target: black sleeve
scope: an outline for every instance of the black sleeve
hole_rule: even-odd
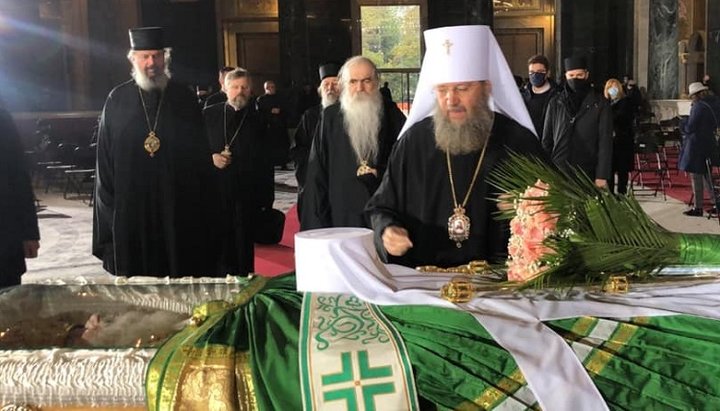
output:
[[[550,101],[546,110],[542,136],[542,147],[548,156],[552,156],[552,152],[554,147],[554,135],[555,123],[557,115],[557,106],[556,102],[557,96],[553,96]]]
[[[10,223],[18,228],[19,239],[23,241],[32,240],[39,240],[39,234],[36,210],[34,204],[34,196],[20,136],[10,114],[2,110],[0,114],[0,133],[2,156],[6,162],[8,192],[4,194],[7,200],[11,199],[9,210],[13,215],[3,215],[2,218],[14,219]]]
[[[374,241],[378,254],[382,260],[388,264],[393,257],[387,253],[382,242],[382,235],[386,227],[392,225],[405,228],[401,220],[399,212],[401,205],[405,203],[403,192],[398,188],[406,186],[403,180],[404,172],[403,172],[405,160],[403,155],[404,151],[404,142],[408,137],[407,133],[395,146],[390,157],[386,171],[382,179],[379,187],[367,203],[365,210],[367,220],[369,221],[374,232]]]
[[[301,219],[301,231],[318,228],[330,227],[332,224],[331,212],[328,194],[328,158],[327,141],[331,126],[326,117],[326,110],[323,110],[319,123],[319,131],[315,134],[309,155],[307,176],[304,191],[304,200]]]
[[[97,153],[94,200],[93,231],[92,254],[105,261],[105,256],[112,252],[113,246],[112,223],[114,215],[114,163],[112,153],[112,140],[110,119],[113,114],[113,97],[112,92],[106,102],[99,123],[97,143]]]

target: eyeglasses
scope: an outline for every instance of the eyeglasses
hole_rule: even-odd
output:
[[[445,96],[449,93],[456,94],[460,96],[464,96],[472,89],[474,85],[479,83],[462,83],[454,86],[445,86],[443,85],[435,87],[435,92],[440,96]]]
[[[529,71],[529,75],[538,74],[547,74],[547,71]]]

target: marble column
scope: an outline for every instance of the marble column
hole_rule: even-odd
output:
[[[676,99],[678,95],[677,85],[678,81],[678,27],[677,23],[678,11],[678,0],[650,0],[649,42],[648,95],[649,99]]]
[[[650,42],[649,37],[649,16],[650,0],[635,0],[634,7],[634,50],[633,73],[639,87],[648,89],[649,57],[649,46]]]
[[[88,5],[87,0],[62,0],[61,5],[62,36],[66,49],[69,64],[68,71],[69,89],[67,106],[68,110],[86,110],[91,108],[90,100],[89,83],[90,46],[88,28]]]
[[[706,66],[706,73],[710,75],[713,90],[716,94],[720,94],[720,0],[708,0],[707,9],[707,31],[706,54],[705,62]]]

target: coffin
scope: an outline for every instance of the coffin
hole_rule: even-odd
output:
[[[196,304],[204,301],[230,298],[240,287],[234,279],[177,279],[134,278],[129,280],[121,279],[113,284],[24,285],[0,291],[0,409],[64,410],[97,409],[145,409],[144,379],[147,365],[159,346],[166,338],[185,326]]]

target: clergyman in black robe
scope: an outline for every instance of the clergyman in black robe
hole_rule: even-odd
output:
[[[267,125],[267,148],[269,151],[269,158],[271,161],[271,166],[285,166],[289,159],[289,146],[290,146],[287,129],[287,105],[282,97],[276,93],[276,85],[272,80],[265,82],[265,94],[258,97],[256,101],[257,109],[264,118]]]
[[[221,244],[219,262],[223,273],[234,275],[246,275],[254,271],[254,233],[260,204],[261,192],[274,189],[273,185],[263,185],[264,181],[257,177],[258,165],[266,161],[262,158],[264,151],[260,149],[265,132],[262,120],[252,105],[247,103],[250,97],[250,79],[248,73],[241,68],[228,73],[225,79],[225,86],[228,96],[228,103],[220,103],[206,108],[203,112],[208,137],[215,167],[215,173],[220,183],[220,210],[221,221],[218,227]]]
[[[296,129],[293,140],[293,144],[291,148],[291,155],[295,164],[295,174],[298,185],[298,191],[297,208],[298,216],[302,216],[304,189],[307,171],[308,158],[314,137],[318,129],[320,116],[323,109],[337,102],[339,92],[337,81],[337,77],[339,65],[332,63],[327,63],[319,67],[319,71],[321,83],[318,89],[318,93],[321,99],[321,103],[309,108],[304,112]]]
[[[8,112],[0,107],[0,288],[21,284],[21,276],[26,270],[25,258],[36,258],[39,245],[39,236],[38,223],[35,206],[33,201],[34,197],[28,170],[26,166],[22,142],[12,118]]]
[[[512,153],[534,156],[549,162],[535,133],[533,125],[499,47],[488,26],[459,26],[425,31],[425,39],[428,46],[409,123],[394,150],[382,183],[367,205],[367,212],[375,234],[375,243],[379,255],[384,261],[414,267],[423,265],[456,266],[475,260],[503,262],[507,254],[509,227],[507,221],[496,221],[498,190],[488,184],[488,175]],[[467,61],[478,62],[468,66]]]
[[[448,219],[453,213],[454,204],[450,187],[446,153],[436,147],[433,118],[429,117],[411,127],[399,141],[391,159],[382,184],[368,204],[368,210],[381,256],[387,262],[414,267],[422,265],[454,266],[467,263],[472,260],[502,261],[507,255],[507,242],[509,238],[506,221],[497,221],[494,215],[498,210],[496,204],[497,190],[485,181],[492,169],[507,157],[510,150],[543,157],[541,145],[531,132],[499,113],[496,113],[484,159],[475,184],[465,208],[471,222],[469,238],[459,247],[448,237]],[[471,182],[481,151],[476,150],[469,153],[451,156],[451,160],[454,183],[458,196],[464,196]],[[391,224],[407,229],[413,245],[405,255],[397,257],[388,254],[381,242],[382,231]]]
[[[331,105],[323,111],[320,129],[313,142],[309,159],[307,179],[304,191],[304,200],[301,218],[301,230],[330,227],[369,227],[363,211],[367,201],[376,190],[385,171],[392,148],[406,118],[396,106],[387,103],[379,93],[377,72],[373,62],[358,55],[348,60],[340,71],[340,78],[343,85],[339,104]]]
[[[217,190],[208,142],[205,136],[200,109],[190,89],[171,80],[166,67],[169,50],[164,50],[161,28],[130,29],[132,49],[129,58],[133,66],[133,79],[118,86],[111,91],[105,104],[99,125],[92,254],[103,260],[103,267],[112,274],[125,276],[140,275],[180,277],[179,276],[216,276],[215,213]]]

